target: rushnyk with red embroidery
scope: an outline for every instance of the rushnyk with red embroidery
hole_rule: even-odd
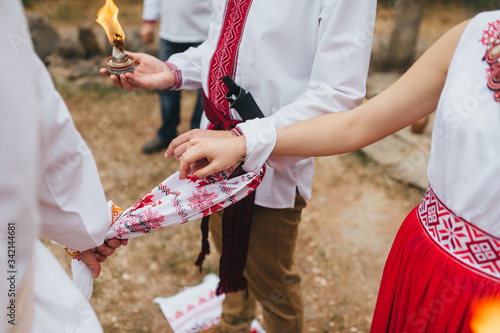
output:
[[[233,168],[219,172],[202,179],[191,177],[181,180],[178,172],[166,179],[140,200],[120,214],[120,209],[113,209],[113,222],[107,234],[107,239],[125,239],[134,238],[151,232],[158,229],[185,223],[189,221],[204,217],[229,206],[237,202],[253,192],[260,184],[265,174],[266,167],[264,165],[260,170],[233,176]],[[82,292],[87,299],[91,299],[93,288],[93,280],[90,270],[77,258],[78,252],[68,249],[66,250],[74,257],[72,261],[73,281]]]

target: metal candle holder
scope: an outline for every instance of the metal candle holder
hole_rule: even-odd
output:
[[[105,61],[105,64],[108,69],[109,73],[119,76],[127,72],[133,72],[135,68],[135,61],[125,53],[124,48],[123,37],[118,34],[114,35],[112,56],[108,57]]]

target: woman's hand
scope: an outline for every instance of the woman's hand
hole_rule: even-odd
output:
[[[109,76],[114,85],[121,89],[125,89],[129,91],[134,91],[138,89],[154,89],[159,90],[172,87],[175,83],[175,78],[170,68],[162,61],[157,58],[147,54],[139,53],[126,52],[128,56],[132,58],[136,63],[136,65],[133,73],[128,72],[117,77],[116,75],[110,75],[110,74],[107,68],[101,68],[100,72],[105,75]]]
[[[225,138],[219,138],[191,139],[187,145],[187,148],[180,158],[180,178],[184,179],[188,174],[192,173],[198,178],[202,178],[219,171],[224,170],[237,164],[239,160],[246,155],[246,143],[244,135],[239,137]]]
[[[212,130],[194,129],[180,135],[171,142],[165,153],[165,157],[168,158],[175,156],[176,159],[179,160],[186,150],[191,139],[195,139],[208,138],[232,138],[233,134],[229,131],[221,130]]]

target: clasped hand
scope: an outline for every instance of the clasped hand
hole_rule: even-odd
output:
[[[101,269],[100,263],[104,262],[106,259],[114,253],[116,249],[123,245],[124,246],[128,244],[128,239],[122,239],[124,240],[116,239],[112,239],[105,242],[94,250],[88,250],[84,251],[79,255],[79,259],[87,266],[92,273],[93,278],[97,278],[99,276]]]

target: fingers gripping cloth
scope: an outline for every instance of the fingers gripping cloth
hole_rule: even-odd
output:
[[[165,180],[135,204],[122,212],[119,208],[113,205],[113,221],[108,231],[106,239],[126,239],[133,238],[149,233],[154,230],[183,223],[207,216],[226,207],[230,206],[252,193],[262,181],[267,167],[263,166],[259,171],[234,175],[232,168],[219,172],[202,179],[191,176],[183,180],[179,179],[179,172],[174,174]],[[73,256],[72,265],[73,281],[82,292],[87,299],[91,298],[93,290],[93,279],[90,271],[78,257],[80,252],[69,249],[66,249],[69,254]]]

